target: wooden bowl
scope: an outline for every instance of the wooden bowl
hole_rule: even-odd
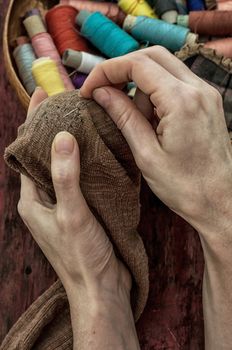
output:
[[[12,54],[14,48],[14,44],[17,37],[27,34],[26,33],[22,23],[22,18],[26,11],[36,7],[40,9],[41,13],[45,13],[47,9],[48,9],[57,4],[59,0],[10,0],[5,20],[3,38],[3,51],[4,59],[6,70],[9,80],[11,84],[15,90],[21,102],[25,109],[27,109],[30,101],[30,97],[23,86],[19,77],[17,73],[17,68],[14,61]]]

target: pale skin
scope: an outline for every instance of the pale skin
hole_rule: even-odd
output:
[[[191,72],[185,65],[163,48],[153,47],[118,58],[106,61],[96,67],[89,76],[81,90],[82,96],[95,99],[107,112],[122,132],[132,151],[136,162],[152,191],[171,209],[186,220],[199,232],[205,259],[205,268],[203,288],[203,300],[206,350],[230,350],[232,342],[232,231],[232,150],[225,123],[221,97],[218,92]],[[19,212],[28,228],[59,276],[66,290],[70,305],[74,338],[74,349],[113,350],[137,350],[139,346],[130,305],[131,278],[129,273],[122,263],[115,257],[112,247],[103,229],[92,215],[81,193],[79,185],[80,157],[77,143],[70,133],[62,132],[57,135],[52,145],[52,177],[57,199],[56,205],[27,178],[22,175],[21,197],[19,203]],[[125,82],[134,80],[139,88],[133,102],[120,90]],[[29,112],[46,97],[43,91],[38,89],[32,98]]]

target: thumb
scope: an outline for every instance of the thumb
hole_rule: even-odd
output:
[[[149,122],[136,106],[134,102],[121,91],[112,87],[106,87],[102,88],[99,88],[93,91],[93,96],[96,102],[100,104],[109,115],[121,131],[129,145],[136,161],[138,166],[143,170],[143,164],[148,162],[150,159],[155,157],[155,155],[161,148],[155,132]]]
[[[80,173],[80,163],[79,148],[77,143],[74,137],[70,133],[66,132],[59,132],[56,136],[53,142],[51,154],[51,167],[52,179],[56,195],[57,203],[57,209],[63,211],[61,212],[69,214],[78,210],[80,216],[85,220],[90,213],[86,202],[83,196],[79,185]]]

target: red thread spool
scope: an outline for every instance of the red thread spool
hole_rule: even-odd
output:
[[[60,4],[63,5],[68,5],[72,6],[79,11],[83,10],[87,10],[91,12],[95,12],[97,11],[108,17],[110,19],[120,25],[123,23],[126,16],[122,10],[116,5],[118,4],[107,2],[100,2],[85,0],[86,1],[80,0],[60,0]]]
[[[232,38],[226,38],[224,39],[207,42],[205,45],[206,48],[211,48],[215,50],[218,53],[228,58],[232,58]]]
[[[217,9],[223,11],[228,11],[232,10],[232,0],[217,0]]]
[[[232,34],[232,11],[193,11],[189,13],[189,27],[192,32],[204,35],[220,36],[224,36]]]
[[[70,6],[56,6],[47,12],[45,17],[48,30],[52,37],[58,50],[61,56],[65,50],[70,49],[81,51],[89,51],[87,41],[78,33],[78,29],[75,28],[75,19],[78,12],[76,9]]]

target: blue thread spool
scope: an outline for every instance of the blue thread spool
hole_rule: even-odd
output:
[[[189,12],[190,11],[201,11],[205,9],[205,5],[203,0],[187,0],[187,4]]]
[[[176,0],[177,7],[178,9],[178,13],[181,15],[186,15],[188,13],[187,8],[187,4],[185,0]]]
[[[87,11],[83,10],[79,12],[76,18],[76,22],[81,28],[81,34],[85,37],[96,47],[103,53],[107,56],[111,58],[123,55],[136,50],[139,49],[139,43],[133,38],[113,22],[105,16],[98,12],[91,13]]]
[[[176,25],[171,24],[161,20],[156,19],[152,19],[142,16],[135,17],[130,15],[128,15],[125,20],[123,26],[124,30],[128,31],[134,37],[139,41],[149,41],[150,44],[163,46],[173,52],[180,50],[183,45],[187,42],[196,42],[197,35],[190,33],[190,29]]]
[[[19,75],[29,95],[31,95],[34,91],[36,86],[32,73],[32,64],[36,59],[36,57],[31,44],[27,43],[25,43],[25,44],[17,46],[13,52],[13,54],[18,69]]]

